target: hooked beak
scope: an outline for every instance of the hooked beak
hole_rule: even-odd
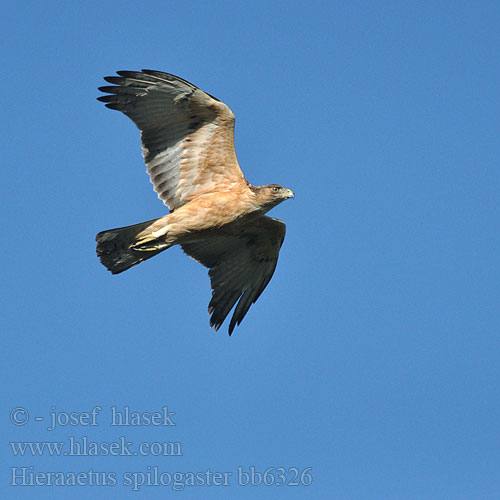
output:
[[[287,198],[294,198],[295,196],[294,192],[292,190],[288,189],[287,190]]]

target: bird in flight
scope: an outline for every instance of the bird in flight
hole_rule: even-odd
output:
[[[266,216],[266,212],[285,200],[295,196],[291,190],[276,184],[253,186],[246,179],[237,161],[234,143],[235,116],[227,105],[183,79],[161,71],[143,70],[141,71],[117,71],[118,76],[105,77],[105,81],[113,85],[98,88],[106,94],[97,98],[109,108],[120,111],[130,118],[141,131],[142,151],[148,174],[158,196],[170,210],[169,214],[159,218],[125,227],[100,232],[96,237],[98,255],[103,265],[114,274],[120,273],[152,257],[174,245],[180,245],[185,253],[208,268],[213,296],[209,304],[210,325],[217,331],[237,302],[228,330],[230,336],[268,284],[275,270],[286,227],[283,221]]]

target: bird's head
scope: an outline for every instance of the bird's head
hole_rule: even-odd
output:
[[[295,197],[294,192],[283,186],[275,184],[271,184],[269,185],[252,187],[252,188],[256,195],[258,203],[264,212],[266,212],[287,199]]]

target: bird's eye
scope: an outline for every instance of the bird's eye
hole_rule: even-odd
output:
[[[274,186],[273,188],[272,186],[272,190],[275,194],[276,193],[280,191],[280,187],[276,186]]]

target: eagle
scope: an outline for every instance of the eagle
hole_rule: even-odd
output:
[[[124,227],[103,231],[96,235],[98,257],[104,266],[114,274],[120,273],[175,245],[180,245],[185,253],[209,269],[212,293],[208,309],[211,326],[218,330],[237,302],[228,330],[230,336],[236,325],[240,324],[252,304],[256,302],[274,274],[280,249],[285,237],[285,222],[265,215],[271,209],[295,194],[289,189],[277,184],[254,186],[247,181],[238,163],[234,143],[235,116],[227,105],[180,77],[154,70],[118,71],[116,76],[105,77],[104,80],[113,85],[98,87],[105,94],[97,98],[109,108],[120,111],[132,120],[141,132],[142,152],[150,179],[159,198],[170,210],[169,214],[159,218]]]

